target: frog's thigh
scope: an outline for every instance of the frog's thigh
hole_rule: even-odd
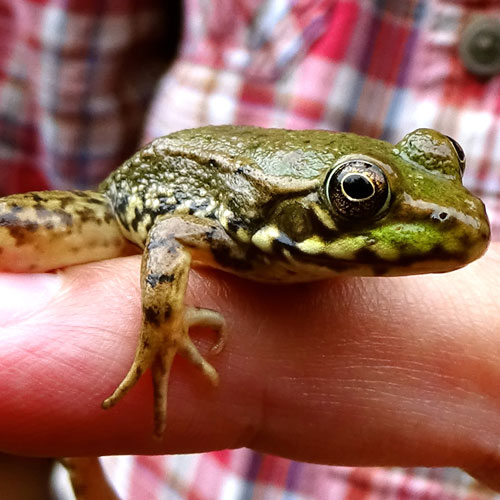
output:
[[[218,380],[217,372],[200,354],[188,335],[189,327],[195,325],[207,326],[219,332],[219,340],[214,348],[220,351],[224,337],[222,333],[224,321],[221,315],[211,310],[184,306],[184,300],[191,260],[191,255],[186,247],[194,247],[199,251],[208,250],[215,239],[228,238],[224,231],[215,223],[199,221],[192,217],[164,217],[157,221],[150,231],[143,256],[141,270],[141,280],[143,319],[141,334],[134,361],[126,377],[115,391],[102,405],[106,408],[112,406],[131,388],[148,368],[152,367],[155,401],[154,407],[155,417],[155,434],[162,435],[166,420],[166,403],[168,375],[174,358],[178,351],[199,367],[212,383],[216,384]]]

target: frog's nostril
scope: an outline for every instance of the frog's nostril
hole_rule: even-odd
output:
[[[439,211],[441,212],[434,211],[431,216],[431,218],[439,222],[443,222],[449,220],[450,215],[449,213],[444,211]]]

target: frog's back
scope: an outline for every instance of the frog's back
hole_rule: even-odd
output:
[[[325,169],[325,165],[330,165],[342,156],[361,151],[376,156],[386,154],[391,145],[386,142],[350,133],[321,130],[294,130],[245,126],[222,125],[183,130],[164,137],[175,148],[187,148],[191,153],[196,152],[210,153],[216,156],[226,157],[230,160],[248,161],[268,175],[305,179],[314,178]]]
[[[141,246],[157,216],[165,214],[187,214],[202,218],[217,219],[223,212],[228,213],[231,220],[240,226],[247,227],[252,224],[252,212],[258,213],[260,207],[274,195],[307,188],[340,157],[359,150],[361,140],[364,152],[382,156],[390,145],[381,141],[357,136],[353,134],[314,130],[298,131],[229,125],[225,126],[210,126],[179,131],[156,139],[137,153],[120,167],[102,184],[101,188],[111,200],[118,218],[128,238]],[[231,206],[245,206],[248,217],[243,214],[235,214]]]
[[[140,150],[108,177],[100,186],[100,190],[109,198],[126,237],[140,246],[144,245],[148,233],[158,216],[167,214],[188,215],[203,219],[220,220],[221,214],[230,210],[228,205],[233,204],[250,209],[251,205],[264,203],[266,194],[261,189],[263,179],[259,179],[255,187],[255,164],[249,169],[239,168],[248,161],[242,155],[245,147],[235,141],[235,131],[240,127],[206,127],[201,129],[183,131],[156,139]],[[255,130],[250,127],[241,127],[242,131]]]

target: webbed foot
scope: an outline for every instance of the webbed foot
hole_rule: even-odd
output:
[[[166,427],[167,403],[167,391],[169,374],[176,354],[180,354],[194,364],[213,385],[218,385],[218,374],[211,364],[205,360],[189,336],[189,327],[194,326],[207,327],[217,332],[217,340],[211,350],[212,354],[220,352],[224,346],[225,340],[224,318],[221,314],[209,309],[190,307],[185,307],[179,318],[173,317],[163,325],[151,324],[146,320],[144,325],[140,344],[133,363],[126,376],[116,389],[113,394],[103,401],[102,407],[106,409],[115,405],[137,382],[142,375],[148,368],[152,369],[154,393],[154,433],[160,438]]]
[[[205,360],[189,337],[190,326],[204,326],[217,332],[217,340],[210,352],[217,353],[221,351],[225,342],[224,317],[211,309],[184,306],[184,298],[191,259],[189,252],[177,239],[180,230],[188,228],[194,237],[201,232],[213,229],[176,218],[166,218],[155,223],[149,234],[142,260],[141,273],[142,307],[142,326],[140,338],[133,363],[127,374],[111,396],[103,401],[102,407],[106,409],[115,405],[137,382],[145,371],[151,367],[154,391],[154,433],[160,437],[165,430],[167,409],[167,387],[169,375],[175,355],[179,353],[193,363],[215,386],[218,382],[218,374],[211,364]]]

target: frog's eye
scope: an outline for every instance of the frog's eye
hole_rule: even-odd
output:
[[[333,209],[341,216],[348,219],[357,219],[374,218],[381,215],[388,206],[390,195],[389,185],[384,173],[378,166],[363,159],[351,159],[336,166],[328,175],[325,181],[325,194]]]
[[[465,167],[466,159],[464,150],[456,140],[449,136],[446,136],[447,138],[451,143],[457,155],[458,160],[461,173],[462,174],[463,174]]]

